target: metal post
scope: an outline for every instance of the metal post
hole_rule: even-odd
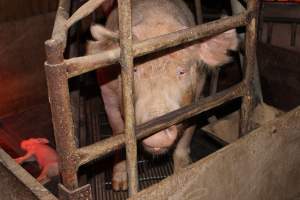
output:
[[[53,65],[46,63],[45,67],[47,75],[48,92],[52,115],[52,119],[54,130],[55,136],[56,148],[59,154],[60,160],[60,169],[62,176],[62,180],[64,184],[68,189],[72,189],[77,188],[78,184],[77,181],[76,164],[72,154],[75,150],[76,146],[75,147],[74,130],[71,109],[69,101],[70,99],[69,93],[69,89],[67,83],[67,76],[64,65],[59,64],[57,65]]]
[[[50,102],[54,132],[56,143],[56,148],[60,159],[59,164],[63,184],[70,190],[72,190],[78,187],[77,174],[77,159],[74,158],[74,153],[76,149],[74,131],[74,127],[71,110],[69,93],[67,72],[63,54],[66,44],[67,31],[63,24],[69,16],[70,0],[60,0],[52,35],[51,39],[45,42],[45,46],[47,58],[47,62],[45,64],[45,68],[47,79],[49,102]]]
[[[256,100],[255,93],[254,88],[255,90],[255,82],[254,84],[255,79],[254,74],[255,76],[256,54],[257,31],[258,4],[258,0],[248,0],[248,10],[254,11],[254,16],[246,27],[246,31],[245,52],[245,60],[244,64],[245,74],[244,81],[246,86],[246,90],[245,95],[242,99],[241,113],[240,126],[240,136],[247,134],[251,129],[250,118],[255,105],[254,105]]]
[[[60,160],[60,170],[62,177],[63,184],[70,190],[74,189],[78,187],[77,176],[77,166],[76,161],[72,156],[76,148],[74,134],[74,129],[73,125],[71,109],[70,104],[70,100],[67,75],[65,66],[63,63],[59,63],[51,62],[50,56],[48,56],[48,60],[45,64],[45,68],[47,76],[48,91],[50,106],[51,104],[52,120],[53,124],[56,143],[56,148],[58,152]],[[46,52],[52,52],[48,49],[56,48],[50,45],[51,40],[46,43]],[[51,61],[59,61],[59,59],[55,59]]]
[[[129,196],[135,195],[138,191],[138,183],[137,160],[137,150],[135,130],[135,119],[133,91],[134,84],[133,69],[134,66],[133,61],[132,36],[132,31],[131,8],[131,0],[118,0],[119,24],[120,38],[121,56],[120,63],[122,67],[121,75],[122,75],[123,102],[124,109],[125,123],[126,152],[127,170],[129,181]]]

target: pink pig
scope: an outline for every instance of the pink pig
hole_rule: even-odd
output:
[[[136,68],[134,74],[134,94],[136,123],[138,125],[160,116],[188,105],[200,98],[202,92],[206,77],[207,66],[216,67],[225,64],[231,60],[227,53],[228,50],[236,50],[238,45],[238,40],[235,30],[230,30],[221,34],[202,40],[195,44],[187,46],[185,48],[174,50],[166,50],[161,52],[146,56],[135,61]],[[132,0],[132,13],[133,33],[134,42],[140,41],[188,28],[195,25],[193,15],[183,1],[179,0]],[[173,157],[175,172],[186,166],[190,161],[189,155],[190,149],[189,145],[196,125],[184,126],[181,124],[174,125],[147,138],[142,141],[145,150],[155,155],[162,154],[168,151],[172,146],[176,146]],[[120,71],[120,66],[111,66],[97,70],[98,80],[108,119],[113,131],[113,135],[123,133],[124,125],[122,107],[122,95]],[[99,25],[90,26],[92,35],[96,41],[89,41],[87,45],[87,54],[92,54],[117,47],[119,45],[116,39],[118,31],[118,16],[117,11],[115,8],[108,17],[106,25],[106,31]],[[122,190],[127,189],[127,181],[126,162],[117,158],[113,170],[113,179],[112,181],[114,190]]]
[[[41,169],[41,172],[37,179],[40,183],[44,184],[50,181],[51,177],[54,177],[59,175],[58,161],[58,156],[55,150],[48,145],[49,142],[48,139],[42,138],[29,138],[31,139],[24,140],[20,143],[21,148],[27,152],[24,156],[15,159],[18,164],[22,164],[24,162],[29,161],[36,160],[38,164]]]

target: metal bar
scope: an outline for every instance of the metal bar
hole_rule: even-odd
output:
[[[146,123],[136,126],[137,139],[139,140],[149,136],[154,133],[178,123],[182,122],[182,121],[213,108],[233,99],[243,96],[245,89],[244,83],[240,83],[230,88],[220,92],[212,96],[202,99],[198,102],[186,107],[177,110],[169,113],[165,115],[152,120]],[[83,147],[77,150],[76,154],[80,157],[79,166],[83,165],[93,160],[103,156],[115,150],[124,146],[125,140],[124,134],[121,134],[98,142],[88,146]]]
[[[118,149],[120,149],[123,145],[124,147],[125,140],[125,136],[124,134],[120,134],[100,141],[95,143],[78,149],[76,154],[80,157],[80,160],[78,164],[80,166],[88,163],[89,162],[94,160]]]
[[[150,53],[168,48],[178,46],[178,45],[190,42],[221,33],[228,30],[241,26],[247,25],[248,21],[250,21],[252,17],[252,11],[250,10],[237,15],[232,17],[224,18],[211,22],[203,24],[187,29],[149,39],[144,41],[133,44],[133,56],[136,57],[142,56]],[[65,60],[67,66],[68,76],[70,78],[96,69],[102,67],[110,65],[115,63],[119,60],[120,54],[120,48],[116,48],[116,49],[105,51],[101,53],[97,54],[73,58]]]
[[[256,11],[253,17],[250,22],[246,27],[245,51],[245,62],[244,60],[245,68],[244,66],[245,71],[245,75],[244,80],[246,87],[246,93],[243,98],[242,103],[240,115],[241,115],[240,122],[240,131],[239,133],[241,137],[251,130],[250,117],[254,108],[255,94],[255,80],[254,79],[256,60],[256,53],[257,31],[257,22],[258,12],[257,12],[259,7],[258,2],[260,0],[252,0],[247,3],[249,9]]]
[[[202,5],[201,0],[194,0],[195,8],[196,10],[197,24],[202,24],[203,22],[203,18]]]
[[[86,2],[86,3],[76,10],[76,11],[68,20],[65,25],[69,28],[70,27],[75,23],[81,19],[87,16],[92,13],[92,12],[96,10],[96,8],[100,6],[105,0],[90,0]]]
[[[126,156],[128,180],[128,188],[129,196],[135,195],[138,191],[138,181],[137,158],[137,148],[135,130],[135,117],[133,92],[134,84],[133,68],[134,68],[133,58],[132,39],[131,0],[118,0],[119,27],[120,35],[120,45],[121,49],[120,56],[121,71],[122,83],[123,98],[124,114],[124,123],[125,127],[124,130],[125,134],[126,152]]]
[[[70,4],[70,0],[60,0],[59,3],[58,9],[56,15],[55,21],[52,34],[51,39],[46,41],[46,43],[49,47],[52,47],[51,49],[49,48],[48,51],[53,50],[52,52],[47,55],[48,57],[47,56],[48,63],[51,59],[54,63],[60,63],[63,59],[63,54],[66,46],[67,36],[67,29],[65,26],[66,21],[69,16]],[[53,60],[56,59],[58,60]]]
[[[60,171],[62,175],[62,180],[64,185],[70,190],[77,188],[78,184],[77,180],[76,163],[76,159],[73,158],[73,151],[74,153],[76,148],[75,141],[74,130],[71,111],[70,100],[67,75],[63,64],[51,65],[46,62],[45,67],[47,77],[48,91],[50,106],[51,104],[52,119],[54,130],[56,144],[56,148],[59,155],[60,161]]]
[[[63,184],[70,190],[72,190],[78,187],[77,172],[77,159],[73,156],[76,149],[74,131],[74,125],[72,119],[68,83],[68,79],[66,71],[66,66],[64,63],[63,53],[66,45],[66,29],[64,28],[64,24],[68,16],[68,11],[70,7],[70,1],[66,0],[60,0],[59,6],[51,39],[45,42],[45,46],[47,58],[47,62],[45,64],[45,70],[47,78],[49,100],[51,108],[53,125],[57,151],[60,159],[59,164]]]

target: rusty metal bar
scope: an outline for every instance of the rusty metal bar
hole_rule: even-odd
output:
[[[246,87],[246,93],[243,98],[242,102],[241,111],[240,116],[241,114],[240,123],[240,136],[243,136],[251,130],[251,125],[249,122],[250,117],[251,117],[255,102],[255,90],[254,92],[255,86],[254,79],[256,60],[256,51],[257,33],[258,7],[259,9],[258,0],[252,0],[247,3],[249,10],[256,11],[253,17],[250,22],[246,27],[245,51],[245,59],[244,63],[245,75],[244,80]]]
[[[62,62],[64,58],[63,55],[66,46],[67,36],[67,29],[65,26],[66,21],[69,16],[70,4],[70,0],[60,0],[59,3],[58,9],[56,15],[55,21],[51,38],[50,40],[46,41],[47,45],[51,48],[48,48],[47,60],[48,62],[52,59],[53,63],[58,63]]]
[[[121,71],[122,83],[123,98],[124,114],[124,122],[125,128],[124,128],[126,148],[126,156],[128,180],[128,188],[129,196],[135,195],[138,191],[138,185],[137,156],[137,149],[135,129],[135,122],[134,99],[134,95],[133,91],[134,87],[134,77],[133,72],[134,68],[132,42],[133,44],[132,35],[131,0],[118,0],[119,31],[120,33],[120,45],[121,49],[120,56]]]
[[[65,67],[63,64],[59,64],[55,65],[46,63],[45,68],[47,76],[48,91],[50,106],[51,104],[52,119],[54,130],[56,144],[56,148],[59,155],[60,161],[60,170],[62,177],[63,184],[70,190],[77,188],[78,184],[77,180],[77,176],[76,159],[73,158],[73,153],[76,151],[74,131],[70,102],[67,74],[66,73]]]
[[[182,30],[172,33],[161,36],[156,37],[140,42],[133,44],[133,56],[136,57],[142,56],[153,52],[187,43],[192,41],[197,40],[210,36],[221,33],[236,27],[243,26],[248,24],[252,17],[252,10],[249,10],[238,15],[226,18],[224,18],[211,22],[196,26],[188,29]],[[116,49],[105,51],[101,53],[97,54],[73,58],[65,60],[67,66],[68,76],[70,78],[96,69],[102,67],[116,63],[119,59],[120,55],[120,48],[116,48]]]
[[[63,184],[70,190],[74,189],[78,187],[77,174],[77,161],[73,156],[76,149],[73,123],[72,118],[68,83],[68,79],[66,71],[66,66],[64,63],[63,53],[65,48],[67,32],[63,25],[68,17],[68,11],[70,7],[70,1],[66,0],[60,0],[59,6],[51,39],[45,42],[45,46],[47,58],[47,62],[45,64],[45,70],[47,77],[48,92],[52,115],[52,119],[54,130],[56,144],[56,148],[58,152],[60,161],[59,164]]]
[[[77,9],[75,13],[68,19],[65,25],[69,28],[70,27],[75,23],[84,17],[89,15],[90,14],[106,0],[88,0],[84,5]]]
[[[245,87],[244,83],[240,83],[230,88],[211,96],[202,99],[198,102],[186,107],[179,109],[140,125],[136,127],[137,139],[139,140],[149,136],[154,133],[178,123],[182,122],[182,121],[213,108],[233,99],[243,96]],[[98,142],[88,146],[83,147],[77,150],[76,154],[80,157],[79,165],[78,167],[98,158],[103,156],[115,150],[124,146],[125,140],[125,134],[121,134]]]

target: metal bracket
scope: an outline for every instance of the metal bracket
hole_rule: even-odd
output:
[[[58,185],[59,193],[59,199],[62,200],[92,200],[92,197],[91,188],[90,184],[85,185],[72,191],[67,189],[64,185],[60,184]]]

